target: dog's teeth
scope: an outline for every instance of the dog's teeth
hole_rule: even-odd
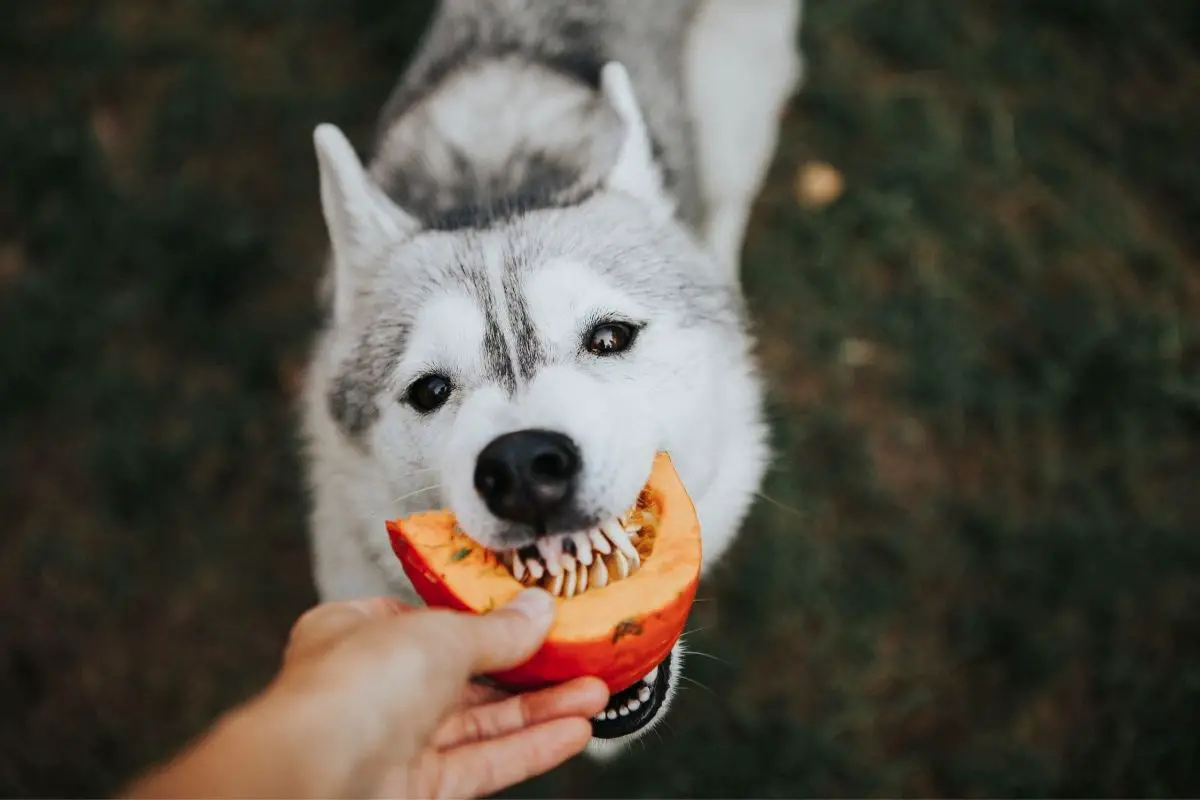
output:
[[[619,581],[628,577],[630,573],[630,565],[624,554],[619,551],[615,551],[612,556],[612,565]]]
[[[515,554],[512,557],[512,568],[513,576],[519,581],[524,581],[527,571],[521,558]]]
[[[607,568],[604,561],[600,558],[596,558],[589,571],[589,581],[592,586],[597,589],[605,587],[609,580],[609,576]]]
[[[575,559],[568,555],[563,555],[565,583],[563,595],[566,598],[571,598],[576,594],[577,584],[577,572]]]
[[[588,533],[589,540],[596,551],[604,555],[609,555],[612,551],[612,545],[604,536],[600,530],[593,530]]]
[[[603,529],[606,536],[635,566],[640,565],[640,558],[636,550],[633,546],[625,530],[615,520],[606,523]]]
[[[557,537],[543,538],[537,542],[538,549],[546,568],[550,575],[557,577],[562,574],[562,567],[561,562],[562,554],[561,540]]]
[[[630,711],[635,711],[639,709],[642,703],[637,699],[633,699],[628,702],[627,706]]]
[[[628,716],[630,709],[624,705],[619,708],[618,712],[620,716]]]
[[[653,684],[656,680],[658,669],[657,671],[657,667],[646,674],[642,679],[643,682],[647,684]]]
[[[616,719],[618,715],[617,711],[609,709],[606,713],[606,718],[610,720]]]
[[[534,581],[540,581],[545,573],[544,565],[538,560],[534,558],[530,558],[525,563],[528,570]]]
[[[564,575],[560,568],[558,573],[553,576],[553,580],[549,589],[550,593],[556,596],[562,596],[564,584]]]
[[[593,717],[593,721],[604,721],[606,717],[605,712],[602,711]]]
[[[639,690],[638,696],[638,700],[642,702],[649,702],[651,695],[651,689],[648,687],[644,687]]]
[[[581,564],[576,570],[577,580],[576,593],[581,594],[587,590],[589,583],[589,569]]]
[[[592,546],[588,534],[584,533],[571,534],[571,541],[573,542],[576,556],[580,563],[586,566],[590,566],[593,562]]]

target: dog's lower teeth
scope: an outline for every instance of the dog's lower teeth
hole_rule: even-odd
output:
[[[631,572],[631,566],[628,560],[622,552],[618,551],[613,553],[613,561],[618,580],[627,578]]]
[[[644,687],[639,690],[638,696],[638,700],[642,702],[649,702],[652,693],[650,687]]]
[[[643,682],[647,684],[653,684],[656,679],[658,670],[655,668],[646,674],[642,679]]]
[[[575,560],[569,556],[564,556],[564,566],[565,582],[563,596],[569,598],[575,596],[577,585],[577,576]]]
[[[587,532],[543,539],[519,552],[506,555],[503,559],[516,579],[527,585],[540,585],[556,596],[570,598],[593,588],[600,589],[615,581],[627,578],[641,566],[642,557],[632,540],[640,537],[642,529],[627,531],[620,520],[614,519],[599,528]],[[648,683],[653,681],[653,671],[644,680]]]
[[[630,710],[627,706],[623,706],[619,708],[618,712],[620,716],[627,716]]]
[[[627,706],[630,711],[635,711],[639,709],[642,703],[637,699],[633,699],[628,702]]]
[[[592,586],[596,588],[602,588],[608,584],[609,577],[607,568],[602,558],[596,558],[589,571],[589,579]]]

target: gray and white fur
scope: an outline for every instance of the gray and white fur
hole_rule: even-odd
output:
[[[801,79],[802,61],[796,47],[802,0],[443,0],[420,47],[382,112],[374,153],[365,169],[339,129],[322,124],[314,135],[320,169],[321,199],[332,248],[322,293],[327,313],[307,372],[304,412],[315,580],[322,600],[389,594],[416,601],[388,542],[384,521],[428,508],[451,507],[471,534],[491,548],[516,548],[595,526],[629,508],[645,483],[656,451],[668,452],[696,506],[703,532],[706,571],[722,556],[748,511],[769,457],[761,389],[741,297],[738,269],[747,218],[776,146],[780,113]],[[479,483],[480,454],[501,436],[531,430],[550,431],[575,454],[574,477],[561,509],[537,518],[498,514]],[[635,334],[622,352],[596,354],[585,345],[591,332],[608,323]],[[416,385],[436,386],[437,408],[424,408]],[[621,741],[637,738],[666,714],[670,698],[647,725]],[[613,742],[596,740],[594,753],[612,751]],[[682,648],[677,647],[670,669],[682,670]]]

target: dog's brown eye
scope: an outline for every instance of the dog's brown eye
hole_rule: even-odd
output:
[[[596,326],[589,335],[587,343],[588,352],[599,355],[608,355],[622,352],[628,349],[634,340],[637,330],[629,324],[617,322],[609,322]]]
[[[447,377],[436,374],[432,374],[423,377],[411,384],[406,395],[408,402],[418,410],[426,413],[434,411],[448,400],[452,391],[452,385]]]

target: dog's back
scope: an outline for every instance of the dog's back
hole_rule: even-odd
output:
[[[606,61],[621,61],[628,69],[655,145],[667,188],[678,201],[681,218],[696,226],[702,219],[690,118],[685,105],[683,58],[688,31],[700,5],[694,0],[660,0],[616,3],[599,0],[446,0],[440,7],[421,46],[383,110],[372,174],[398,203],[433,226],[458,224],[471,216],[498,214],[568,201],[589,190],[613,164],[622,135],[619,120],[600,95],[600,70]]]

